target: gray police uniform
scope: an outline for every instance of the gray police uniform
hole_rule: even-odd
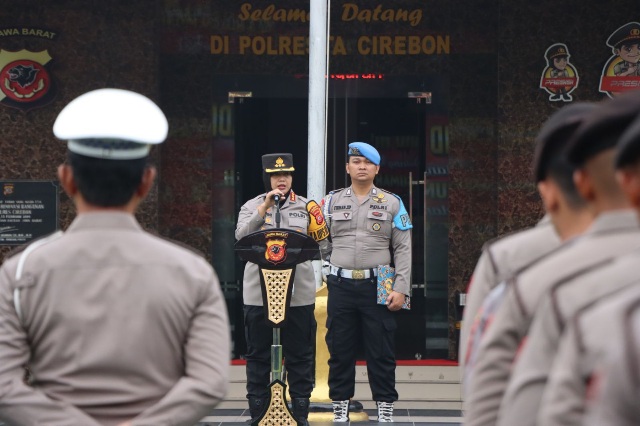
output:
[[[466,360],[467,348],[470,331],[477,313],[489,292],[504,280],[539,257],[556,248],[560,245],[560,240],[548,216],[545,216],[535,227],[520,231],[489,242],[485,244],[469,284],[463,315],[463,319],[460,338],[459,359],[460,370],[464,370]]]
[[[620,426],[636,426],[640,421],[640,404],[638,404],[638,390],[640,386],[640,359],[638,355],[640,351],[640,306],[636,305],[630,308],[622,324],[612,324],[613,327],[622,327],[625,338],[612,344],[610,349],[611,355],[607,357],[607,361],[598,369],[598,376],[594,380],[597,386],[590,401],[588,401],[584,425],[589,426],[613,425]]]
[[[640,279],[637,284],[629,287],[625,290],[577,313],[568,324],[562,339],[550,373],[548,385],[545,389],[538,418],[538,424],[547,426],[566,425],[583,425],[588,385],[593,378],[596,370],[605,360],[612,348],[629,337],[623,333],[622,324],[630,306],[637,306],[640,302]]]
[[[524,425],[535,425],[540,403],[564,328],[569,320],[576,312],[601,300],[613,296],[638,282],[637,270],[640,259],[640,251],[636,250],[626,255],[596,263],[582,273],[554,283],[536,311],[534,319],[527,337],[527,342],[521,350],[511,374],[511,378],[500,411],[500,421],[504,424],[511,424],[515,421]],[[640,248],[640,235],[636,246]]]
[[[225,397],[228,380],[230,340],[226,305],[215,273],[206,260],[187,249],[146,233],[131,214],[118,212],[81,213],[66,231],[32,243],[22,252],[7,259],[0,270],[0,313],[2,328],[0,335],[0,419],[19,425],[63,424],[111,426],[133,419],[133,425],[167,424],[192,425],[210,412],[211,408]],[[23,383],[24,365],[28,365],[31,380],[29,385]]]
[[[288,375],[289,391],[292,398],[309,398],[313,387],[313,366],[316,323],[314,313],[316,286],[315,276],[311,261],[307,261],[296,265],[288,322],[281,328],[282,346]],[[272,333],[272,329],[265,323],[258,265],[247,261],[243,278],[243,289],[245,334],[247,346],[247,398],[263,398],[269,396],[268,386],[270,382]],[[264,202],[266,194],[262,194],[244,203],[240,211],[235,236],[238,240],[251,233],[261,230],[275,228],[276,205],[271,207],[262,218],[258,212],[258,206]],[[291,190],[281,207],[280,228],[289,229],[306,234],[310,223],[309,214],[306,207],[308,200],[296,194]],[[319,242],[322,251],[326,250],[329,242],[326,238]]]
[[[466,405],[466,425],[495,425],[498,419],[498,413],[518,350],[527,334],[530,325],[541,298],[554,282],[589,268],[593,263],[605,260],[630,251],[637,246],[639,225],[636,215],[633,211],[603,212],[584,234],[565,243],[551,255],[544,258],[510,280],[507,295],[498,310],[480,345],[478,353],[478,362],[475,368]]]
[[[235,234],[237,241],[250,233],[266,229],[271,229],[276,227],[275,219],[276,207],[272,206],[263,219],[256,209],[264,202],[266,194],[261,194],[245,203],[241,208],[238,218]],[[309,214],[306,209],[307,199],[296,194],[291,190],[281,209],[281,218],[280,227],[297,231],[306,235],[309,224]],[[314,305],[316,288],[314,271],[311,262],[307,261],[296,266],[294,289],[291,300],[291,306]],[[243,300],[245,305],[263,306],[258,265],[248,262],[245,267],[243,279]],[[328,238],[319,242],[321,250],[324,254],[328,246]]]
[[[374,186],[364,201],[359,201],[351,187],[331,192],[323,201],[323,208],[330,230],[332,241],[330,273],[327,278],[328,292],[327,344],[330,353],[329,368],[329,395],[332,400],[348,400],[354,395],[356,350],[359,336],[362,336],[371,391],[375,401],[392,402],[399,398],[395,388],[395,366],[394,333],[396,326],[395,316],[386,306],[376,304],[376,269],[378,265],[388,265],[393,262],[397,273],[394,290],[405,295],[410,295],[411,253],[411,223],[401,200],[395,195]]]

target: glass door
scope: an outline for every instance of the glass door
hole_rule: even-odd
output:
[[[350,185],[345,170],[347,144],[354,141],[368,142],[379,150],[382,157],[381,169],[375,184],[400,196],[411,216],[414,227],[412,234],[412,310],[400,312],[396,344],[398,360],[447,359],[449,352],[448,289],[448,187],[449,183],[447,118],[444,96],[438,97],[440,103],[426,103],[425,99],[408,97],[406,90],[403,96],[389,97],[393,93],[400,93],[397,82],[378,81],[376,86],[330,85],[327,125],[327,155],[326,190],[342,188]],[[260,160],[261,155],[270,152],[293,152],[296,169],[293,186],[297,192],[306,195],[307,163],[307,98],[270,93],[260,95],[258,90],[252,88],[255,96],[229,105],[233,131],[229,142],[233,147],[233,176],[229,176],[235,201],[235,219],[242,204],[263,191]],[[245,348],[242,320],[242,264],[234,257],[235,261],[221,257],[216,267],[229,271],[220,279],[228,284],[228,301],[234,333],[234,358],[242,358]],[[253,82],[254,87],[270,87],[267,79],[256,78]],[[234,225],[213,238],[232,238]],[[409,80],[404,86],[421,86]],[[429,81],[431,87],[447,87],[433,83]]]

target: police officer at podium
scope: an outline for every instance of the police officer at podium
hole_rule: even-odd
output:
[[[327,343],[330,355],[329,364],[329,395],[333,402],[334,422],[348,422],[349,401],[355,394],[355,366],[358,336],[362,337],[371,392],[378,409],[378,422],[392,422],[393,406],[398,397],[395,387],[395,358],[394,337],[396,326],[395,312],[401,308],[410,292],[411,258],[411,222],[401,199],[396,195],[375,186],[374,179],[380,168],[380,155],[374,147],[364,142],[349,143],[346,171],[351,179],[351,187],[330,192],[323,200],[323,211],[329,225],[332,242],[331,260],[323,265],[323,272],[327,277],[328,292],[327,311]],[[377,266],[394,264],[396,272],[395,284],[384,305],[377,304]]]
[[[328,247],[328,231],[318,204],[296,194],[292,189],[294,167],[292,153],[275,153],[262,156],[263,180],[267,191],[244,203],[240,210],[235,235],[238,240],[253,232],[276,227],[277,202],[280,207],[280,228],[291,229],[311,236],[320,244],[321,250]],[[281,329],[282,346],[292,404],[293,415],[299,420],[305,422],[308,417],[309,400],[313,387],[316,323],[314,315],[316,284],[315,275],[311,262],[307,261],[296,266],[292,297],[287,322]],[[247,349],[246,357],[247,395],[252,420],[257,419],[268,405],[271,364],[272,329],[265,320],[258,265],[247,261],[243,279],[243,291],[245,334]]]

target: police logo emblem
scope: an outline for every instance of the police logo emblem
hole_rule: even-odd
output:
[[[362,155],[360,151],[357,147],[351,147],[350,146],[348,155],[362,156]]]
[[[377,222],[372,225],[372,229],[375,231],[379,231],[381,229],[381,225]]]
[[[4,184],[3,187],[3,195],[5,195],[5,196],[13,194],[14,190],[14,184],[10,183],[12,184]]]
[[[54,82],[46,66],[52,59],[47,50],[38,52],[32,52],[24,49],[17,52],[0,50],[0,104],[26,111],[44,106],[51,102],[55,96]]]
[[[279,240],[271,239],[266,242],[267,248],[265,252],[265,259],[275,265],[283,262],[286,258],[286,245],[285,240]]]

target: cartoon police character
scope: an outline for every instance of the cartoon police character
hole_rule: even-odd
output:
[[[640,88],[640,69],[639,65],[640,57],[640,23],[636,22],[629,22],[616,30],[609,37],[606,44],[612,48],[613,55],[605,65],[602,73],[600,86],[599,90],[611,97],[621,92]]]
[[[560,101],[569,102],[573,100],[570,94],[578,85],[578,75],[576,69],[569,61],[570,56],[567,46],[561,43],[557,43],[550,46],[545,53],[545,58],[547,62],[547,66],[543,71],[540,83],[540,88],[544,89],[550,94],[549,101]]]

